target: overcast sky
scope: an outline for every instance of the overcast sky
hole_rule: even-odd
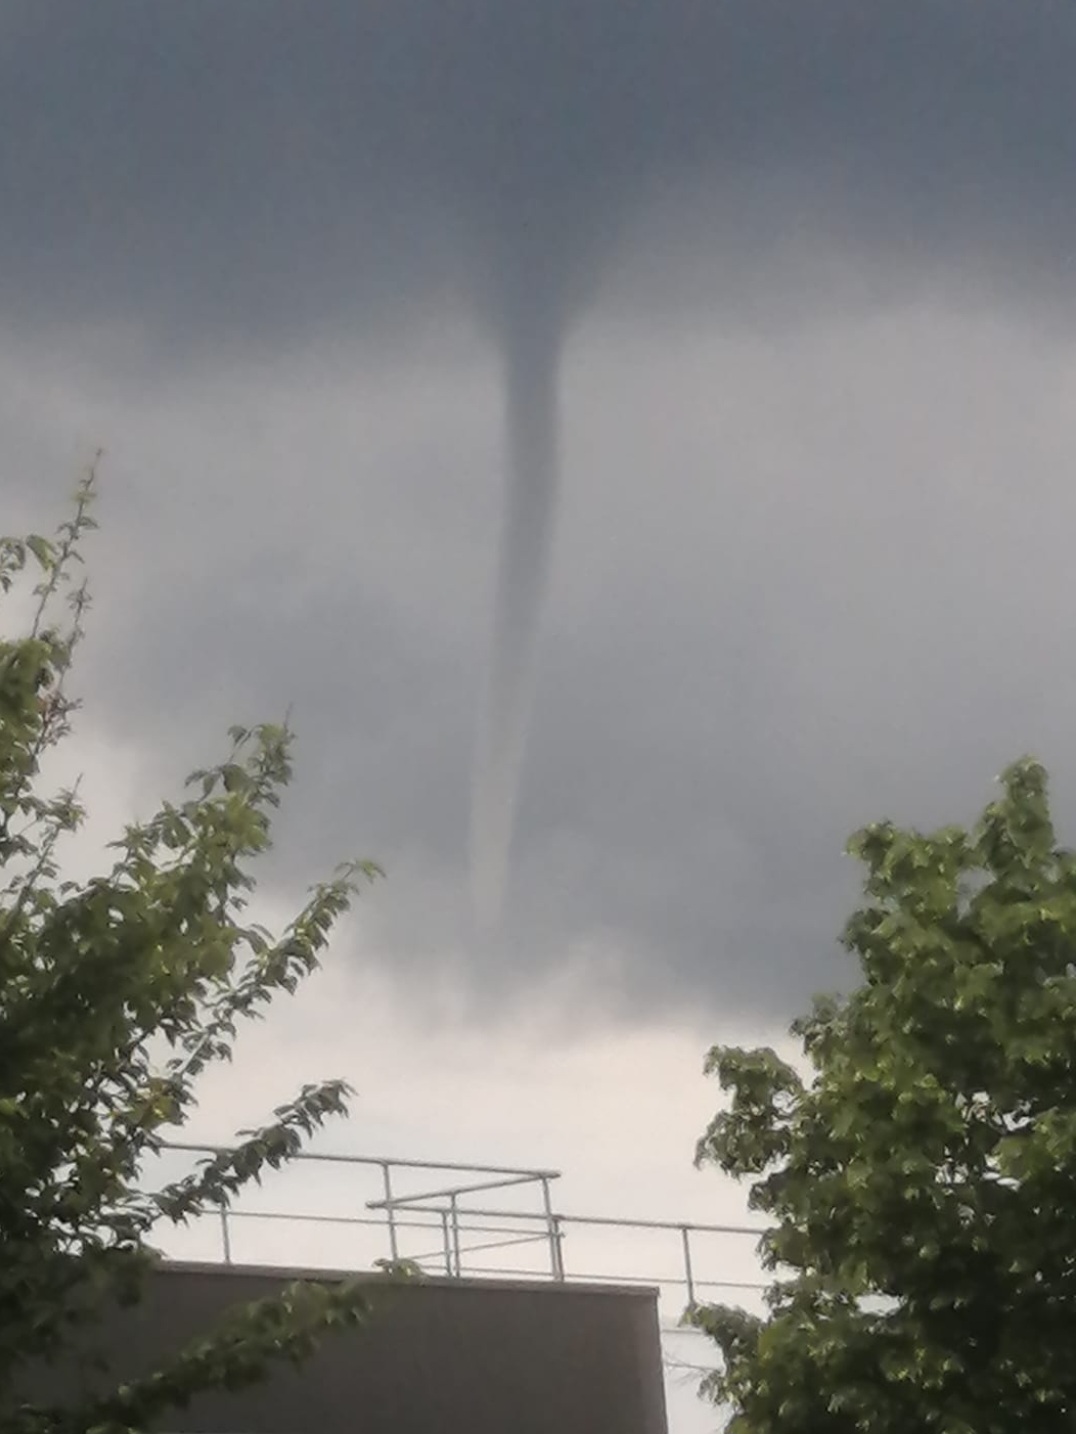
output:
[[[1070,269],[1076,205],[1076,9],[1046,0],[723,0],[422,0],[141,4],[131,0],[7,0],[0,15],[0,427],[6,519],[45,526],[92,448],[107,448],[80,750],[101,774],[103,809],[118,821],[216,753],[228,723],[295,713],[300,760],[268,886],[281,904],[343,856],[375,855],[390,874],[333,955],[335,991],[381,990],[404,1048],[423,1020],[487,1060],[492,1084],[504,1049],[633,1050],[616,1078],[629,1109],[675,1044],[685,1110],[700,1100],[693,1066],[711,1036],[779,1031],[814,990],[849,978],[835,939],[856,892],[843,841],[863,821],[887,816],[923,824],[972,818],[1004,763],[1031,749],[1051,767],[1059,812],[1076,816],[1070,611],[1076,375]],[[562,491],[505,923],[496,941],[473,937],[466,874],[470,766],[489,639],[503,482],[501,361],[506,331],[553,312],[564,329]],[[444,1148],[444,1119],[419,1120],[434,1071],[414,1071],[407,1141]],[[522,1104],[548,1102],[520,1131],[543,1149],[563,1110],[537,1073]],[[569,1132],[556,1164],[579,1162],[624,1205],[624,1181]],[[305,1063],[346,1048],[295,1017],[289,1028]]]

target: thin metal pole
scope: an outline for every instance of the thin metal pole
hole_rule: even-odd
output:
[[[399,1258],[395,1211],[389,1161],[383,1161],[381,1165],[382,1171],[385,1196],[385,1207],[387,1213],[391,1261],[396,1262]]]
[[[556,1248],[556,1280],[563,1282],[566,1278],[566,1274],[563,1249],[563,1228],[560,1214],[554,1214],[554,1224]]]
[[[228,1211],[226,1206],[222,1205],[219,1210],[222,1232],[223,1256],[226,1264],[232,1264],[232,1256],[230,1236],[230,1229],[228,1221]]]
[[[452,1254],[449,1229],[449,1216],[447,1210],[441,1210],[441,1217],[443,1236],[445,1267],[445,1276],[452,1277]]]
[[[688,1302],[690,1309],[695,1307],[695,1291],[689,1233],[689,1226],[681,1226],[681,1233]]]
[[[381,1166],[387,1161],[398,1168],[432,1170],[449,1170],[472,1174],[477,1173],[525,1176],[532,1180],[543,1178],[560,1179],[559,1171],[522,1170],[517,1167],[465,1164],[456,1162],[428,1161],[323,1152],[299,1151],[291,1158],[296,1161],[344,1163]],[[235,1146],[166,1141],[161,1144],[161,1149],[204,1154],[234,1154]]]
[[[552,1207],[549,1180],[543,1176],[541,1180],[544,1208],[550,1249],[551,1273],[554,1280],[564,1281],[564,1271],[559,1218],[555,1215]]]
[[[450,1201],[452,1236],[456,1278],[462,1277],[458,1203],[456,1194],[452,1194]]]

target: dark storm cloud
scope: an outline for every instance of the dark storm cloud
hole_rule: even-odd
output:
[[[382,950],[400,969],[465,950],[473,989],[500,997],[582,946],[628,998],[785,1013],[842,969],[831,956],[850,881],[837,853],[849,828],[876,815],[945,820],[973,810],[997,764],[1032,743],[1061,755],[1073,694],[1050,645],[1064,646],[1066,535],[1076,515],[1059,487],[1065,424],[1049,417],[1059,454],[1038,454],[1020,418],[1049,369],[1029,360],[1020,394],[1006,386],[1011,353],[975,332],[847,335],[847,351],[753,354],[751,343],[673,360],[664,336],[605,363],[567,383],[566,468],[551,631],[538,691],[509,931],[496,949],[472,945],[464,909],[467,770],[500,476],[496,386],[400,364],[395,336],[437,322],[442,301],[472,308],[498,345],[531,314],[665,315],[739,319],[741,333],[794,312],[833,325],[856,297],[997,290],[996,303],[1065,312],[1075,204],[1076,10],[1029,0],[786,0],[622,0],[143,3],[11,0],[0,17],[0,306],[13,345],[33,335],[27,392],[4,397],[9,448],[40,392],[89,392],[90,435],[120,450],[109,470],[98,654],[88,711],[163,750],[155,777],[206,757],[198,738],[296,702],[303,758],[281,864],[311,876],[356,847],[389,865]],[[144,369],[132,380],[102,341],[96,380],[63,382],[62,330],[119,318],[140,327]],[[1003,466],[1030,484],[1050,519],[1040,540]],[[309,366],[310,334],[337,356]],[[980,536],[963,518],[986,501]],[[968,446],[968,473],[945,484]],[[606,941],[625,965],[602,966]]]
[[[272,879],[292,894],[349,853],[379,857],[391,878],[363,908],[367,945],[417,998],[436,986],[442,959],[470,999],[518,999],[565,962],[586,963],[607,1007],[784,1016],[846,972],[833,940],[850,905],[855,872],[840,850],[853,827],[883,815],[923,824],[969,818],[991,794],[990,777],[1024,749],[1039,751],[1055,774],[1064,832],[1074,833],[1076,763],[1071,737],[1076,687],[1070,644],[1074,360],[1069,346],[1007,322],[912,309],[751,342],[741,334],[584,336],[566,374],[564,506],[505,932],[495,943],[475,943],[466,914],[467,775],[495,537],[497,392],[492,368],[369,372],[349,353],[301,358],[268,371],[214,370],[159,394],[110,379],[111,402],[87,405],[96,425],[116,434],[92,565],[100,595],[83,680],[87,723],[142,746],[144,804],[214,752],[229,721],[275,717],[291,701],[300,738],[298,780],[284,810]],[[26,373],[24,406],[44,392],[43,419],[62,431],[68,392],[43,358]],[[0,430],[18,433],[22,415],[0,409]]]
[[[707,238],[717,252],[746,259],[792,243],[805,225],[882,247],[891,261],[1010,257],[1056,281],[1066,269],[1073,212],[1071,141],[1075,119],[1076,11],[1044,0],[812,0],[545,0],[540,6],[481,0],[320,0],[310,7],[265,0],[146,5],[131,0],[11,0],[0,33],[0,298],[7,311],[62,319],[121,311],[149,323],[162,343],[251,338],[301,323],[372,324],[461,285],[484,308],[529,295],[544,305],[555,288],[586,293],[602,254],[640,210],[708,193],[722,198]]]

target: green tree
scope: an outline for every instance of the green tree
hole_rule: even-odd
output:
[[[1003,774],[1000,795],[970,832],[953,827],[928,836],[883,822],[859,832],[848,849],[865,864],[865,901],[846,926],[844,942],[860,963],[863,980],[846,999],[823,999],[791,1029],[804,1048],[803,1075],[771,1050],[713,1049],[706,1064],[731,1097],[698,1143],[698,1159],[751,1182],[750,1205],[768,1218],[760,1253],[774,1277],[764,1321],[721,1306],[689,1313],[719,1344],[724,1363],[708,1391],[729,1413],[732,1434],[1009,1434],[1076,1429],[1076,856],[1056,843],[1043,768],[1025,759]]]
[[[78,489],[71,518],[54,537],[0,540],[0,594],[12,599],[35,570],[39,573],[26,625],[0,642],[0,1083],[0,1428],[7,1434],[105,1434],[146,1428],[201,1389],[256,1380],[273,1358],[302,1359],[326,1330],[359,1322],[368,1302],[358,1284],[296,1284],[274,1298],[240,1311],[145,1380],[93,1395],[79,1408],[32,1408],[20,1403],[19,1388],[29,1366],[83,1349],[97,1313],[110,1301],[135,1301],[156,1258],[151,1242],[158,1222],[184,1222],[205,1206],[224,1206],[241,1188],[291,1157],[326,1117],[345,1112],[347,1088],[340,1080],[307,1086],[262,1129],[242,1132],[238,1145],[161,1190],[150,1191],[146,1165],[192,1109],[198,1077],[213,1063],[229,1058],[240,1022],[262,1014],[274,996],[291,992],[315,968],[335,922],[372,865],[344,867],[313,896],[280,937],[243,920],[252,861],[270,846],[270,818],[290,775],[290,733],[279,726],[232,731],[233,749],[224,764],[191,776],[188,798],[123,831],[110,872],[83,884],[62,879],[61,843],[84,819],[78,792],[43,790],[42,760],[69,732],[76,705],[66,688],[88,605],[86,586],[75,581],[83,538],[93,524],[93,474]]]

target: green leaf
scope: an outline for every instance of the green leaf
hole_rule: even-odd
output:
[[[166,801],[148,822],[130,826],[111,847],[112,870],[85,883],[64,877],[62,839],[83,820],[77,793],[43,786],[42,758],[66,738],[77,703],[67,693],[89,606],[88,589],[73,579],[92,520],[93,474],[76,491],[72,513],[52,538],[0,539],[0,591],[15,591],[30,553],[44,574],[31,593],[29,628],[0,644],[0,1036],[0,1210],[5,1211],[0,1276],[0,1399],[25,1363],[71,1355],[108,1303],[137,1304],[158,1255],[150,1240],[161,1215],[183,1221],[207,1203],[220,1206],[295,1156],[324,1121],[347,1112],[348,1087],[339,1081],[310,1082],[264,1126],[187,1177],[153,1192],[152,1159],[170,1130],[184,1121],[197,1100],[198,1081],[213,1063],[230,1059],[239,1026],[298,988],[328,949],[336,923],[374,867],[360,864],[339,869],[280,934],[239,924],[238,914],[255,881],[254,862],[270,846],[272,814],[291,775],[291,734],[283,725],[233,729],[226,761],[196,773],[185,802]],[[156,1426],[201,1389],[238,1386],[264,1376],[278,1360],[303,1361],[322,1337],[366,1318],[369,1303],[358,1287],[305,1286],[233,1315],[142,1380],[53,1409],[28,1409],[1,1420],[5,1434],[111,1434]]]
[[[704,1386],[740,1434],[901,1434],[920,1429],[982,1434],[1067,1428],[1076,1402],[1076,1367],[1071,1356],[1073,1210],[1076,1193],[1076,857],[1056,842],[1043,767],[1025,758],[1003,773],[1000,794],[969,832],[953,825],[931,835],[876,822],[855,835],[848,848],[863,864],[863,903],[845,926],[845,945],[859,960],[861,981],[842,998],[826,998],[794,1024],[807,1081],[772,1052],[714,1047],[706,1061],[725,1098],[699,1143],[697,1157],[749,1185],[748,1202],[774,1222],[759,1244],[765,1266],[781,1274],[766,1294],[770,1315],[759,1323],[730,1308],[695,1309],[690,1316],[722,1349],[723,1366]]]

